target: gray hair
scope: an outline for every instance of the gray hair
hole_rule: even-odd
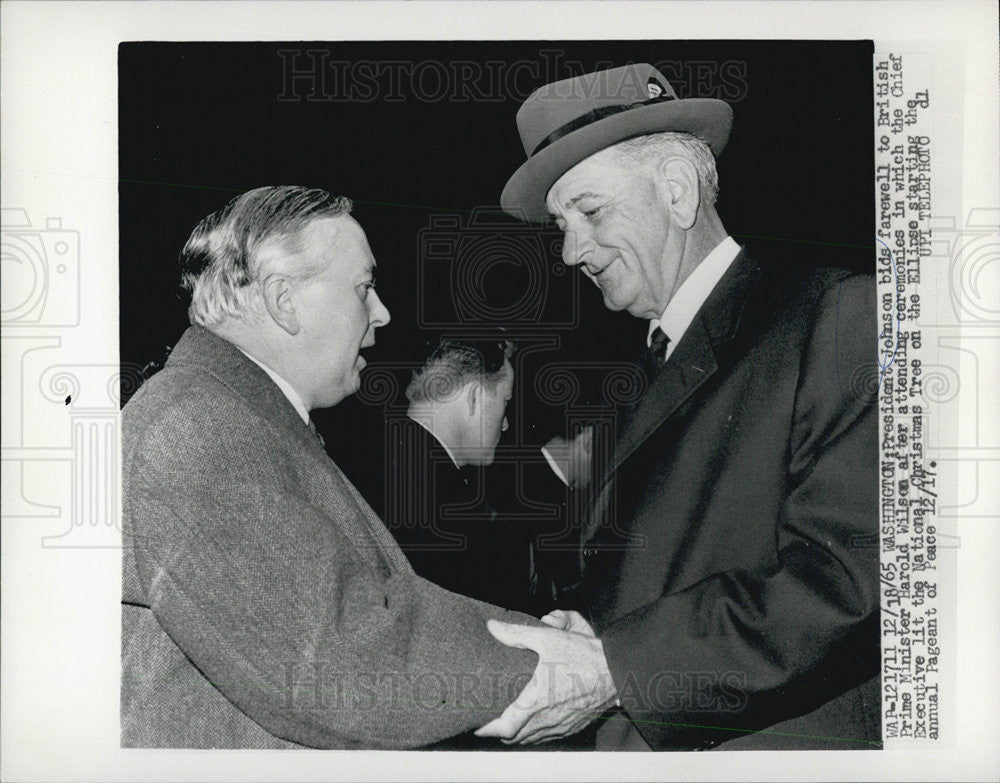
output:
[[[661,132],[628,139],[617,144],[613,148],[619,161],[634,166],[654,166],[671,156],[680,156],[692,163],[697,170],[701,199],[709,206],[713,206],[717,199],[719,188],[715,158],[708,144],[697,136],[688,133],[670,132]]]
[[[249,191],[233,199],[222,209],[206,217],[195,227],[180,254],[181,285],[193,295],[188,312],[191,322],[205,327],[217,326],[229,318],[242,318],[257,310],[257,285],[263,278],[262,249],[276,243],[294,241],[297,235],[311,220],[348,214],[353,206],[349,198],[330,195],[328,191],[297,186],[268,186]]]

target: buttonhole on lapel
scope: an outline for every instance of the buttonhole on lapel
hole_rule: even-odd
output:
[[[384,606],[387,610],[388,608],[388,597],[386,594],[384,597]]]
[[[695,365],[692,365],[692,368],[702,373],[703,373],[707,372],[703,369]]]

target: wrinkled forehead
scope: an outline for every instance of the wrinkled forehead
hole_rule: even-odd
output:
[[[550,214],[558,215],[560,210],[564,211],[573,207],[576,201],[592,193],[614,190],[618,187],[618,181],[623,174],[623,169],[612,147],[598,151],[576,164],[559,177],[546,194],[546,205]]]

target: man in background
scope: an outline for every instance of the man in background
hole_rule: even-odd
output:
[[[508,429],[506,410],[514,389],[514,370],[509,360],[512,344],[501,340],[439,339],[406,388],[407,415],[389,420],[389,449],[384,520],[418,574],[450,590],[502,606],[524,610],[532,608],[531,584],[532,574],[531,542],[523,531],[499,515],[488,496],[485,468],[493,463],[502,433]]]

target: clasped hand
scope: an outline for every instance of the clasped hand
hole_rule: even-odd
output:
[[[478,737],[500,737],[506,743],[534,744],[572,735],[584,728],[616,701],[616,690],[604,656],[602,644],[587,621],[578,612],[557,610],[540,619],[549,627],[536,627],[488,621],[487,628],[493,636],[506,645],[535,651],[540,656],[532,679],[502,715],[475,732]]]

